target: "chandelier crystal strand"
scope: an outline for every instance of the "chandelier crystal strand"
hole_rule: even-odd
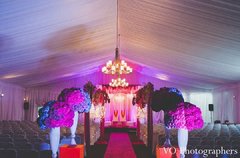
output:
[[[130,66],[129,67],[125,61],[120,59],[119,50],[117,47],[115,50],[115,59],[114,61],[110,60],[108,61],[104,67],[102,67],[102,72],[106,74],[128,74],[132,72],[132,68]]]
[[[112,79],[110,83],[108,84],[112,87],[127,87],[129,85],[125,78],[124,79],[118,78],[116,79]]]
[[[125,61],[120,59],[119,47],[120,43],[120,35],[118,31],[119,19],[118,14],[119,4],[118,0],[117,1],[117,6],[116,29],[116,45],[115,54],[115,58],[113,61],[111,60],[108,61],[105,66],[102,67],[102,72],[106,74],[110,74],[112,75],[116,74],[117,75],[117,79],[112,79],[112,80],[109,84],[110,86],[115,87],[121,86],[124,87],[128,86],[128,84],[126,81],[126,79],[122,79],[121,80],[120,75],[124,74],[128,74],[132,72],[133,70],[130,66],[129,67]]]

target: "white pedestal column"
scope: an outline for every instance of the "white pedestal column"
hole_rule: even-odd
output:
[[[180,158],[184,158],[185,156],[185,154],[184,154],[187,149],[188,137],[188,130],[184,129],[178,129],[178,145],[180,149]]]
[[[71,143],[72,145],[76,145],[75,136],[77,126],[78,122],[78,113],[76,110],[74,113],[74,117],[73,124],[70,128],[71,134]]]
[[[57,153],[59,145],[60,137],[60,127],[55,127],[57,128],[51,128],[50,131],[49,136],[50,134],[50,144],[52,152],[52,158],[57,158]]]
[[[171,146],[170,135],[170,129],[166,127],[165,128],[165,133],[166,139],[164,143],[164,147],[171,147],[172,145]]]

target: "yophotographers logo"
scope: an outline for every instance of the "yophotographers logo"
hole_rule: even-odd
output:
[[[185,152],[185,154],[189,154],[193,155],[198,154],[196,155],[201,155],[204,157],[202,158],[206,158],[210,155],[215,155],[215,157],[219,157],[221,155],[234,155],[238,154],[238,150],[236,149],[223,149],[225,148],[221,146],[221,148],[217,149],[187,149]],[[170,155],[168,154],[173,155],[174,155],[178,154],[179,150],[179,148],[173,147],[163,147],[164,153],[165,154]]]
[[[164,148],[164,153],[167,154],[172,154],[173,155],[177,153],[177,148],[173,147],[164,147],[163,150]]]

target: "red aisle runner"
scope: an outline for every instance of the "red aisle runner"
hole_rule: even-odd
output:
[[[107,149],[105,153],[104,158],[136,158],[136,156],[132,147],[132,146],[131,142],[127,133],[112,133],[110,136],[110,140],[109,140]]]

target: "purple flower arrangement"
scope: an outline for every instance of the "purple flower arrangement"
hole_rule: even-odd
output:
[[[169,115],[168,119],[165,120],[165,124],[166,124],[168,128],[177,128],[177,129],[181,128],[186,129],[189,131],[196,129],[202,128],[204,123],[202,117],[200,108],[196,107],[196,105],[187,102],[183,102],[179,104],[178,104],[176,109],[172,110],[167,112],[168,117]]]
[[[50,101],[46,103],[45,104],[39,111],[39,118],[38,116],[37,122],[40,128],[44,130],[48,128],[61,127],[71,127],[73,123],[74,111],[83,112],[89,112],[91,107],[91,101],[90,97],[88,93],[79,88],[71,88],[67,89],[64,89],[60,94],[58,97],[58,101]]]
[[[83,112],[89,112],[89,111],[91,107],[91,101],[90,97],[88,93],[79,88],[72,88],[68,89],[64,89],[60,94],[58,98],[58,100],[64,102],[68,104],[73,111],[78,111],[82,113]]]
[[[39,126],[42,130],[44,130],[48,128],[61,127],[71,127],[73,123],[73,119],[74,113],[69,107],[68,105],[62,102],[54,101],[48,101],[39,111],[39,116],[37,120],[37,122]]]
[[[68,104],[64,103],[65,102],[60,102],[56,101],[51,107],[50,111],[49,112],[49,116],[45,121],[45,125],[50,128],[59,127],[71,127],[73,123],[74,111],[71,110]]]
[[[40,110],[39,108],[38,114],[39,112],[39,117],[37,118],[37,122],[39,126],[42,130],[44,130],[48,128],[45,124],[45,120],[49,117],[49,113],[52,106],[55,102],[56,101],[48,101],[50,102],[46,102]]]
[[[186,129],[190,131],[196,129],[202,128],[203,124],[203,121],[200,108],[196,107],[197,106],[187,102],[185,102],[181,92],[177,89],[175,88],[164,87],[159,89],[161,90],[157,90],[153,92],[151,106],[153,110],[154,111],[159,112],[157,111],[163,110],[165,114],[164,119],[165,125],[169,128],[177,128],[177,129],[181,128]]]
[[[177,104],[184,102],[184,99],[181,92],[177,89],[175,88],[163,87],[159,89],[161,90],[157,90],[153,92],[151,106],[153,110],[157,112],[161,110],[166,111],[168,111],[176,108]]]

